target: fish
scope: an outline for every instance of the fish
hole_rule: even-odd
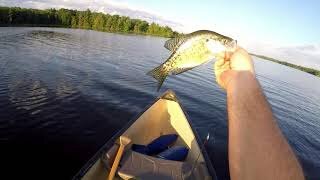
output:
[[[237,41],[231,38],[209,30],[199,30],[189,34],[183,35],[167,40],[164,45],[165,48],[172,52],[168,59],[163,63],[157,67],[146,73],[158,81],[158,87],[157,91],[159,91],[161,87],[167,76],[172,75],[177,75],[183,73],[209,61],[217,57],[219,53],[227,51],[234,51],[237,45]]]

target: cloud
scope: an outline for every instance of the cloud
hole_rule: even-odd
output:
[[[320,70],[320,44],[310,44],[310,45],[290,46],[284,47],[280,47],[276,48],[274,54],[281,58],[285,60],[287,59],[291,63],[300,65],[313,68],[318,69]]]
[[[253,53],[265,55],[274,58],[291,63],[299,65],[316,69],[320,70],[320,44],[316,44],[296,45],[282,45],[270,44],[255,42],[251,42],[253,43],[246,44],[245,47],[251,51]]]
[[[276,42],[261,42],[254,37],[258,36],[254,34],[247,34],[249,33],[247,29],[231,28],[224,28],[214,24],[197,24],[197,21],[188,19],[181,19],[169,20],[156,12],[154,12],[144,7],[139,7],[122,1],[108,0],[0,0],[0,5],[5,6],[13,6],[42,9],[51,8],[62,8],[82,10],[90,9],[93,11],[126,16],[133,18],[142,19],[151,22],[155,22],[162,25],[166,25],[171,27],[175,30],[182,32],[191,32],[200,29],[206,29],[213,30],[231,37],[237,39],[240,45],[248,49],[250,52],[264,55],[275,58],[295,64],[320,69],[320,44],[290,45],[282,45]]]

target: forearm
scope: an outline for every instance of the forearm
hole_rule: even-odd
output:
[[[227,91],[229,137],[229,158],[230,174],[232,179],[243,179],[247,180],[254,179],[303,179],[303,174],[300,166],[293,152],[282,134],[275,121],[270,108],[254,75],[249,72],[244,72],[242,73],[235,73],[235,74],[228,84]]]

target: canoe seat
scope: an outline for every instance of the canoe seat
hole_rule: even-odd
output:
[[[177,180],[188,179],[193,166],[185,162],[166,160],[146,155],[142,154],[129,150],[128,150],[121,160],[121,167],[118,171],[118,174],[121,178],[126,179],[136,178],[141,179],[152,179],[157,180],[157,179],[161,180],[172,179]]]

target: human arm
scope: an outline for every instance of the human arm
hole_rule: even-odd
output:
[[[282,134],[273,115],[270,107],[255,76],[253,65],[251,58],[244,49],[239,48],[232,54],[227,56],[223,59],[216,62],[215,67],[217,82],[225,89],[227,93],[229,144],[228,146],[229,156],[229,166],[231,179],[249,180],[258,179],[281,179],[285,180],[298,179],[304,179],[303,173],[300,165],[288,143]]]

